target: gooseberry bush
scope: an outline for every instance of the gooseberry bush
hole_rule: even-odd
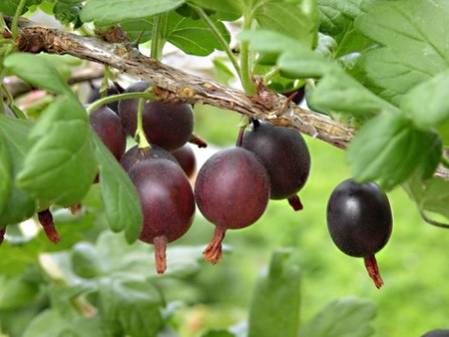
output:
[[[178,336],[176,318],[180,303],[167,301],[168,286],[187,285],[189,278],[208,263],[218,264],[233,247],[226,246],[225,233],[253,225],[262,217],[271,200],[285,200],[301,222],[301,210],[311,202],[327,202],[327,224],[331,239],[344,254],[364,259],[366,270],[378,289],[384,284],[375,255],[386,245],[392,232],[393,216],[386,192],[402,187],[415,203],[424,221],[443,228],[449,217],[449,163],[445,147],[449,141],[449,29],[443,25],[449,14],[449,2],[442,0],[69,0],[8,0],[0,2],[0,243],[0,332],[12,337],[102,336],[161,337]],[[300,260],[292,249],[275,250],[268,268],[254,288],[247,320],[226,330],[201,331],[204,337],[365,337],[373,334],[370,324],[376,312],[372,302],[346,297],[332,302],[309,321],[300,321]],[[323,200],[303,200],[300,195],[314,166],[304,134],[346,150],[351,175]],[[200,167],[195,156],[208,144],[195,131],[195,107],[206,104],[241,114],[241,124],[226,132],[235,135],[235,146],[217,151]],[[198,212],[216,228],[206,248],[172,244],[188,232]],[[200,77],[191,69],[169,61],[171,52],[193,61],[202,58],[212,64]],[[29,223],[43,227],[25,234],[23,228]],[[447,336],[445,330],[436,330],[425,336]],[[50,242],[45,242],[39,233],[44,233]]]

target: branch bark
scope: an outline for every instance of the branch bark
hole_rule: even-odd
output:
[[[255,96],[249,97],[241,91],[229,88],[220,83],[191,75],[145,56],[130,45],[125,43],[108,43],[96,38],[84,37],[54,29],[39,26],[28,20],[20,20],[20,32],[17,44],[20,51],[35,53],[44,52],[63,55],[68,54],[75,57],[111,66],[122,72],[136,77],[157,87],[157,93],[164,99],[184,102],[206,104],[221,108],[230,110],[277,125],[292,127],[303,133],[322,140],[340,148],[345,148],[353,136],[354,130],[335,121],[324,115],[301,108],[288,101],[285,97],[263,89]]]

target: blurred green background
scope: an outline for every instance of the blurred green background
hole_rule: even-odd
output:
[[[286,201],[272,201],[263,217],[255,224],[246,229],[228,232],[225,243],[233,250],[216,266],[201,263],[199,270],[179,278],[162,277],[159,286],[169,303],[178,302],[184,303],[173,318],[181,337],[197,337],[209,329],[226,328],[247,319],[249,305],[257,276],[265,269],[274,250],[280,247],[293,247],[298,253],[303,274],[301,308],[302,321],[310,320],[326,303],[341,297],[354,296],[374,301],[378,308],[378,314],[374,322],[375,337],[418,337],[430,329],[449,327],[449,267],[446,250],[449,246],[449,232],[426,224],[420,218],[415,206],[405,193],[400,188],[389,195],[394,215],[394,230],[389,245],[376,256],[386,285],[380,290],[376,289],[367,275],[362,260],[349,257],[340,252],[333,244],[328,234],[325,219],[327,199],[335,186],[350,175],[345,162],[345,153],[320,141],[306,138],[312,157],[312,170],[308,183],[300,195],[306,209],[300,212],[294,212]],[[57,216],[57,226],[63,237],[62,245],[50,246],[42,234],[30,242],[16,245],[7,242],[0,249],[0,322],[5,326],[13,324],[18,336],[36,313],[26,299],[36,297],[36,288],[20,288],[20,301],[9,309],[2,307],[2,303],[12,303],[7,285],[12,276],[20,272],[23,279],[41,284],[49,283],[48,277],[37,272],[45,262],[38,263],[39,254],[48,251],[56,251],[69,248],[79,240],[86,240],[94,242],[99,232],[106,227],[102,213],[88,212],[84,217],[76,218],[65,212],[63,216]],[[209,107],[196,106],[196,133],[218,147],[232,146],[238,133],[239,115]],[[214,227],[197,213],[196,221],[186,236],[170,246],[186,246],[205,245],[212,235]],[[89,206],[99,202],[95,187],[84,203]],[[40,307],[48,306],[48,298],[38,303]],[[148,261],[153,259],[148,247],[148,257]],[[10,239],[15,235],[11,229]]]

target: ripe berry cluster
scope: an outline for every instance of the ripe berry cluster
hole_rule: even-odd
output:
[[[197,205],[204,216],[216,226],[215,234],[204,253],[206,259],[214,264],[221,258],[221,245],[227,229],[236,229],[246,227],[257,221],[265,211],[269,199],[288,199],[294,210],[299,210],[303,207],[299,198],[296,194],[304,185],[308,177],[310,169],[310,155],[304,139],[299,133],[291,129],[265,124],[254,121],[252,130],[240,134],[236,148],[223,150],[211,157],[200,170],[195,185],[195,193]]]
[[[137,145],[125,152],[127,135],[134,136],[137,128],[137,113],[138,99],[120,100],[115,113],[109,106],[104,106],[94,111],[90,115],[91,125],[99,137],[115,157],[121,164],[135,186],[139,196],[144,223],[140,236],[140,240],[155,245],[156,268],[158,273],[163,273],[166,268],[166,260],[165,253],[167,243],[175,240],[182,236],[191,226],[195,210],[194,194],[188,178],[194,174],[196,162],[194,154],[190,146],[186,144],[192,136],[193,126],[193,115],[191,107],[186,104],[171,103],[156,101],[145,103],[142,109],[142,124],[145,135],[151,145],[147,146]],[[148,87],[147,83],[139,82],[127,88],[126,92],[144,92]]]
[[[145,135],[151,145],[147,147],[135,146],[125,152],[127,134],[132,136],[136,133],[138,113],[138,99],[120,100],[115,113],[108,105],[91,112],[90,121],[93,129],[129,175],[139,194],[144,221],[140,239],[155,246],[157,272],[162,273],[166,270],[165,254],[166,244],[182,236],[189,228],[192,222],[196,203],[205,217],[216,225],[215,235],[204,253],[206,259],[214,264],[221,258],[221,246],[226,230],[246,227],[256,222],[265,211],[269,199],[287,199],[295,210],[302,210],[302,203],[296,193],[305,185],[310,169],[310,155],[303,137],[294,130],[261,123],[254,121],[252,131],[241,132],[237,147],[220,151],[209,159],[198,173],[194,193],[188,179],[195,173],[195,157],[190,147],[185,143],[192,138],[193,124],[193,115],[190,105],[157,101],[145,103],[142,109],[142,124]],[[139,82],[127,88],[126,92],[143,92],[149,87],[146,83]]]
[[[139,195],[144,221],[140,239],[155,246],[156,269],[159,274],[166,270],[166,243],[176,240],[186,233],[192,224],[196,204],[203,215],[216,226],[214,235],[204,252],[205,259],[216,264],[222,256],[222,242],[228,229],[244,228],[254,223],[262,216],[270,199],[287,199],[294,210],[301,210],[303,206],[297,194],[304,186],[309,176],[311,160],[308,148],[301,134],[294,130],[252,120],[252,127],[250,131],[241,130],[235,147],[219,151],[205,162],[198,173],[193,190],[188,178],[192,178],[195,171],[195,157],[187,142],[192,139],[193,115],[191,107],[186,104],[155,101],[145,103],[142,108],[142,123],[143,131],[150,145],[137,145],[125,152],[127,135],[135,136],[138,123],[138,99],[121,100],[118,105],[104,106],[90,113],[91,126],[128,174]],[[351,256],[364,258],[368,272],[378,289],[383,284],[374,255],[386,245],[392,231],[392,216],[387,196],[374,183],[360,184],[349,178],[335,188],[328,203],[327,214],[328,227],[331,237],[339,249]],[[139,82],[127,88],[126,92],[143,92],[149,87],[146,83]],[[51,223],[46,212],[40,218],[43,224]]]

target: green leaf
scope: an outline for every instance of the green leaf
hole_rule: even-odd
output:
[[[53,262],[58,265],[58,269],[64,273],[66,279],[80,280],[79,276],[88,279],[88,284],[92,284],[92,281],[99,282],[104,279],[112,279],[129,280],[143,282],[147,282],[150,278],[160,277],[155,270],[154,254],[152,246],[140,241],[131,244],[127,243],[123,235],[116,234],[109,231],[104,231],[99,236],[95,245],[90,244],[85,242],[79,243],[74,247],[71,253],[67,253],[65,258],[61,258],[60,253],[56,254],[49,254],[53,257]],[[198,271],[200,262],[202,262],[202,247],[179,246],[175,247],[169,246],[167,250],[168,269],[164,275],[175,277],[179,277],[192,274]],[[78,241],[83,239],[77,238]],[[0,267],[3,267],[0,262]]]
[[[107,1],[101,0],[88,0],[81,12],[81,18],[83,22],[95,21],[97,23],[104,25],[115,23],[130,19],[143,18],[166,12],[175,9],[183,4],[186,0],[111,0]]]
[[[124,278],[129,275],[133,280],[138,279],[145,280],[151,277],[156,277],[154,256],[151,246],[139,240],[130,246],[121,235],[116,234],[109,232],[104,232],[98,239],[96,245],[96,249],[99,259],[102,263],[103,276],[108,275],[114,278]],[[168,268],[164,275],[178,275],[187,274],[193,271],[197,271],[202,260],[202,247],[192,247],[180,246],[174,247],[168,246],[167,253]]]
[[[24,279],[23,275],[15,277],[7,278],[6,277],[0,278],[0,310],[8,310],[17,309],[29,304],[38,296],[39,290],[39,285],[35,283],[29,282]]]
[[[187,0],[187,3],[195,5],[207,10],[210,10],[216,12],[218,17],[226,21],[232,21],[236,20],[241,17],[245,9],[245,5],[244,0],[222,0],[218,1],[214,0]]]
[[[374,332],[371,323],[376,314],[376,309],[374,304],[369,301],[353,298],[342,298],[330,303],[310,321],[305,324],[301,329],[300,336],[315,337],[366,337],[371,336]]]
[[[80,282],[79,280],[73,281],[71,286],[61,286],[58,281],[64,284],[68,281],[60,279],[60,275],[57,274],[49,276],[54,280],[48,287],[48,291],[52,309],[58,312],[61,318],[72,323],[76,322],[79,317],[80,312],[90,313],[94,310],[88,302],[85,305],[84,300],[80,300],[80,296],[87,295],[97,290],[97,285],[87,282]],[[67,254],[63,253],[56,253],[51,255],[54,257],[60,255],[65,259]],[[80,304],[77,306],[73,304],[77,302],[77,298]]]
[[[292,337],[297,337],[299,325],[299,315],[301,295],[300,286],[301,276],[299,263],[289,250],[285,250],[274,252],[271,259],[270,266],[267,274],[260,278],[255,288],[249,314],[249,337],[271,337],[275,336]]]
[[[207,56],[215,50],[223,50],[223,48],[203,20],[195,20],[182,17],[173,11],[169,17],[167,31],[168,29],[167,41],[171,43],[188,54],[200,56]],[[226,28],[222,23],[211,18],[222,35],[229,44],[230,42],[230,35]]]
[[[4,0],[0,1],[0,13],[2,13],[5,15],[14,16],[20,1],[21,0]],[[24,8],[24,12],[27,11],[30,6],[35,5],[36,5],[42,2],[42,0],[27,0]]]
[[[318,37],[318,43],[314,51],[328,59],[332,58],[334,53],[337,46],[337,44],[335,40],[331,37],[320,33]]]
[[[338,46],[335,52],[334,58],[341,58],[341,57],[349,54],[358,52],[362,52],[371,46],[373,42],[367,38],[354,28],[353,23],[351,23],[342,34],[341,38],[338,42]]]
[[[348,114],[362,118],[367,118],[384,111],[393,112],[398,110],[371,92],[353,78],[340,69],[334,68],[326,74],[324,78],[319,81],[317,86],[313,90],[308,100],[308,104],[314,109],[318,111],[323,111],[329,114],[337,113],[342,114]]]
[[[415,202],[422,216],[425,217],[424,221],[433,221],[437,214],[446,217],[446,223],[449,218],[449,210],[447,206],[449,202],[449,182],[437,176],[430,179],[424,180],[417,175],[413,175],[407,182],[402,185],[405,190],[408,194]]]
[[[351,53],[363,51],[372,44],[372,41],[360,33],[354,26],[354,21],[357,16],[361,14],[361,6],[362,0],[317,0],[320,14],[320,31],[333,37],[338,45],[334,57],[338,58]]]
[[[71,337],[81,337],[92,336],[105,337],[106,335],[102,330],[101,322],[98,318],[88,319],[80,316],[78,319],[69,321],[65,320],[56,310],[46,310],[32,320],[22,337],[60,337],[64,336]]]
[[[333,65],[327,62],[324,57],[314,52],[305,50],[300,53],[296,53],[292,52],[281,55],[277,63],[282,72],[283,75],[287,75],[288,77],[301,78],[316,78],[324,76],[328,72],[332,69]]]
[[[92,244],[88,243],[80,242],[74,246],[71,257],[71,261],[73,268],[74,272],[79,276],[83,278],[89,279],[97,277],[102,275],[103,271],[102,266],[95,248]]]
[[[279,55],[285,52],[299,52],[297,53],[305,52],[306,50],[311,52],[310,49],[302,45],[294,39],[285,35],[280,33],[267,30],[259,30],[255,31],[244,31],[239,34],[238,37],[239,40],[249,42],[252,49],[258,52],[265,53],[270,53],[274,54]]]
[[[307,46],[315,46],[318,38],[318,10],[316,6],[316,1],[304,0],[299,1],[283,0],[270,0],[268,1],[259,1],[259,4],[255,5],[254,16],[262,29],[275,31],[291,37]]]
[[[0,115],[0,129],[3,135],[4,143],[8,150],[12,165],[12,175],[14,179],[18,172],[22,169],[25,156],[30,146],[28,139],[32,125],[29,121],[21,120]],[[0,225],[13,224],[25,220],[33,215],[35,208],[35,202],[30,195],[17,186],[16,182],[14,181],[7,201],[3,208],[3,211],[0,215]]]
[[[79,276],[88,279],[83,283],[90,285],[109,279],[114,280],[146,282],[155,277],[160,278],[155,269],[154,255],[151,246],[141,241],[131,244],[127,243],[123,235],[115,234],[109,231],[104,231],[99,235],[95,245],[85,242],[79,242],[70,253],[60,253],[46,254],[52,258],[52,263],[47,265],[56,265],[58,270],[71,285],[76,285],[83,281]],[[199,263],[203,260],[202,253],[202,247],[192,247],[184,246],[172,247],[168,246],[167,252],[168,268],[164,276],[181,277],[197,272],[199,268]],[[77,237],[78,241],[83,240]]]
[[[444,0],[411,0],[387,1],[372,1],[364,8],[365,13],[359,16],[355,22],[357,28],[365,35],[382,46],[371,50],[364,53],[362,65],[366,73],[367,78],[373,86],[380,88],[380,94],[396,104],[400,102],[401,96],[418,84],[445,70],[449,67],[449,26],[440,24],[449,16],[449,3]]]
[[[114,232],[125,231],[125,236],[128,242],[131,243],[138,239],[143,223],[143,218],[140,206],[140,201],[136,189],[123,169],[97,136],[94,136],[95,146],[95,155],[99,164],[100,174],[100,188],[107,219],[110,227]]]
[[[320,30],[323,32],[335,37],[342,33],[344,33],[352,22],[361,12],[360,5],[363,0],[317,0],[317,2],[320,14]]]
[[[19,173],[17,179],[18,185],[38,199],[42,199],[65,206],[70,206],[80,201],[87,192],[92,184],[97,168],[93,151],[93,146],[87,116],[83,108],[73,96],[62,96],[49,106],[33,129],[30,138],[34,145],[26,156],[23,169]]]
[[[202,56],[206,56],[213,52],[215,49],[222,50],[222,47],[208,27],[206,23],[202,20],[196,20],[182,16],[172,10],[167,17],[167,26],[162,32],[162,38],[171,43],[188,54]],[[135,40],[139,39],[140,43],[150,40],[152,36],[153,18],[138,19],[140,20],[125,21],[121,23],[122,28],[127,32],[131,40]],[[223,24],[212,17],[217,27],[228,43],[230,42],[230,35],[226,28]]]
[[[449,93],[449,71],[446,71],[415,87],[404,96],[401,102],[401,107],[413,120],[418,127],[425,128],[431,128],[445,122],[449,119],[449,103],[448,99]]]
[[[160,293],[150,282],[140,282],[128,280],[116,279],[104,279],[101,283],[99,294],[99,308],[106,326],[117,335],[126,335],[140,337],[154,337],[161,328],[163,324],[163,320],[161,312],[164,302]]]
[[[81,22],[79,17],[82,6],[82,0],[58,0],[55,5],[53,9],[54,14],[56,18],[62,23],[66,24],[74,22],[75,26],[79,26]]]
[[[277,32],[262,30],[257,31],[245,31],[239,34],[238,38],[242,41],[247,41],[253,50],[261,53],[273,55],[279,57],[278,66],[287,74],[300,77],[307,77],[311,75],[316,76],[320,76],[331,68],[332,64],[327,61],[323,56],[311,50],[307,47],[292,38]]]
[[[43,232],[39,232],[39,236],[35,239],[31,240],[29,237],[25,237],[11,233],[11,229],[15,229],[16,226],[9,226],[9,232],[11,238],[15,244],[3,245],[0,254],[0,269],[3,275],[13,276],[24,272],[26,268],[36,264],[43,252],[51,252],[65,249],[69,249],[77,242],[83,240],[91,239],[92,236],[97,234],[99,228],[98,217],[92,212],[86,212],[81,216],[79,215],[75,217],[62,210],[62,212],[54,212],[53,217],[59,233],[64,239],[56,246],[48,240]]]
[[[71,89],[62,79],[52,64],[48,62],[45,58],[39,55],[34,55],[26,53],[15,53],[8,56],[4,61],[5,68],[10,72],[16,75],[25,81],[35,86],[57,93],[62,94],[71,93]]]
[[[427,163],[429,157],[435,158],[435,151],[441,151],[441,144],[439,138],[433,133],[416,129],[410,120],[399,114],[381,114],[367,122],[361,129],[348,147],[348,159],[352,169],[354,177],[360,182],[377,181],[385,190],[389,190],[408,179],[417,168],[422,167],[422,163]],[[425,167],[425,175],[429,175],[429,168]],[[435,162],[432,158],[433,167]]]
[[[6,204],[11,192],[12,186],[12,178],[13,180],[12,171],[12,162],[6,141],[3,134],[0,131],[0,214],[1,214]]]
[[[226,62],[228,60],[226,59],[217,57],[212,60],[214,67],[214,79],[222,83],[227,84],[234,78],[234,74],[229,68]]]

